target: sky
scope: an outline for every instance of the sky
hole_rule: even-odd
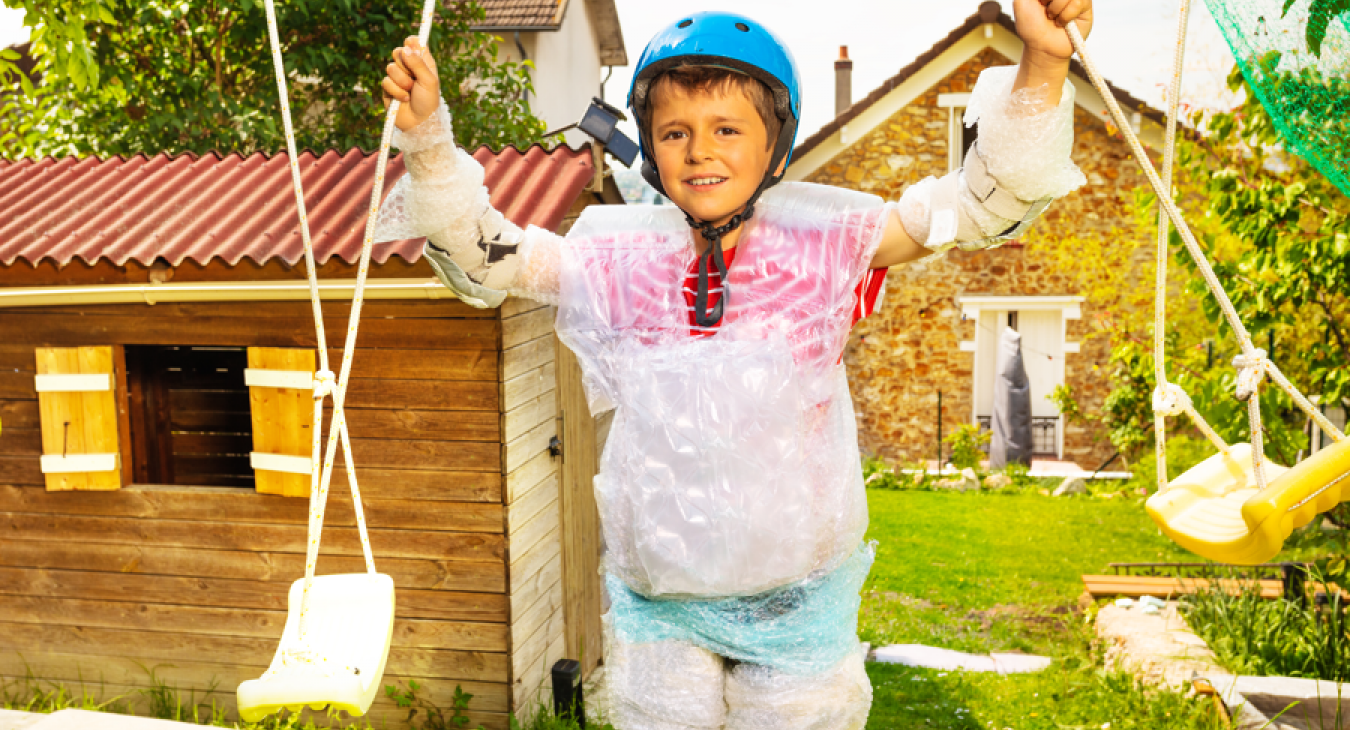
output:
[[[799,141],[832,120],[834,108],[834,62],[842,45],[847,45],[853,62],[853,95],[856,102],[940,40],[978,10],[980,0],[830,0],[823,2],[800,0],[615,0],[623,28],[630,67],[616,67],[605,88],[607,101],[624,108],[632,71],[649,37],[687,13],[717,9],[738,12],[765,23],[786,42],[796,58],[802,78],[803,110]],[[1096,24],[1087,45],[1107,79],[1156,107],[1162,108],[1175,47],[1178,0],[1095,0]],[[1231,56],[1203,2],[1194,0],[1182,101],[1209,104],[1222,94],[1224,77],[1232,64]],[[5,8],[0,0],[0,47],[22,42],[28,38],[21,11]],[[621,127],[636,140],[636,128],[630,122]],[[1002,0],[1004,10],[1011,13],[1012,0]]]

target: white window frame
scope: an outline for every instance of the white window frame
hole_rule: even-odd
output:
[[[1066,356],[1079,353],[1081,343],[1067,341],[1067,321],[1082,319],[1081,305],[1086,299],[1082,296],[1006,296],[960,295],[956,300],[962,311],[963,319],[972,319],[977,323],[974,340],[960,342],[960,351],[971,353],[973,359],[971,389],[972,400],[971,423],[978,423],[978,405],[975,396],[977,384],[984,378],[993,377],[993,373],[983,373],[978,354],[984,338],[995,336],[982,330],[978,325],[981,311],[1015,312],[1038,311],[1059,311],[1061,315],[1060,351]],[[1061,413],[1057,427],[1057,457],[1062,459],[1064,451],[1064,421]]]
[[[962,167],[964,150],[962,144],[964,127],[962,119],[971,97],[971,93],[945,93],[938,96],[937,107],[948,109],[948,172],[954,171]]]

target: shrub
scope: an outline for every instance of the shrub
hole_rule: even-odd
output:
[[[978,467],[984,456],[983,448],[989,444],[992,435],[989,431],[984,431],[977,425],[965,424],[960,426],[950,435],[945,438],[943,442],[951,447],[950,463],[958,469],[973,468]]]

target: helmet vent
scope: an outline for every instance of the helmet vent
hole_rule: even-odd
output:
[[[743,32],[749,32],[749,27],[744,23],[738,22],[734,25],[737,29]]]
[[[687,19],[680,22],[677,27],[681,29],[687,28],[693,23],[692,19]]]

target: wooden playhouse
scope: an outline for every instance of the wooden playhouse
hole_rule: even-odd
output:
[[[304,570],[308,477],[287,472],[308,464],[312,414],[309,390],[246,385],[245,369],[313,371],[316,339],[286,156],[160,157],[0,162],[0,681],[14,688],[36,681],[145,705],[152,683],[175,688],[182,699],[233,708],[235,686],[260,674],[270,661],[285,622],[287,588]],[[508,715],[549,699],[548,669],[560,657],[579,659],[587,672],[600,660],[599,532],[590,485],[596,466],[594,423],[587,412],[575,360],[555,341],[552,309],[514,298],[497,311],[464,306],[435,281],[417,240],[377,246],[347,399],[348,420],[377,568],[395,579],[398,615],[384,684],[420,683],[419,697],[447,708],[457,686],[472,694],[469,717],[490,729],[506,729]],[[355,151],[302,156],[301,165],[323,289],[327,342],[335,368],[340,361],[375,158]],[[587,205],[622,202],[611,181],[597,175],[591,151],[479,149],[494,204],[517,223],[564,230]],[[344,471],[335,472],[318,569],[321,574],[365,570]],[[397,727],[407,713],[381,698],[368,715],[378,726]],[[390,162],[389,186],[403,173],[401,157]]]

